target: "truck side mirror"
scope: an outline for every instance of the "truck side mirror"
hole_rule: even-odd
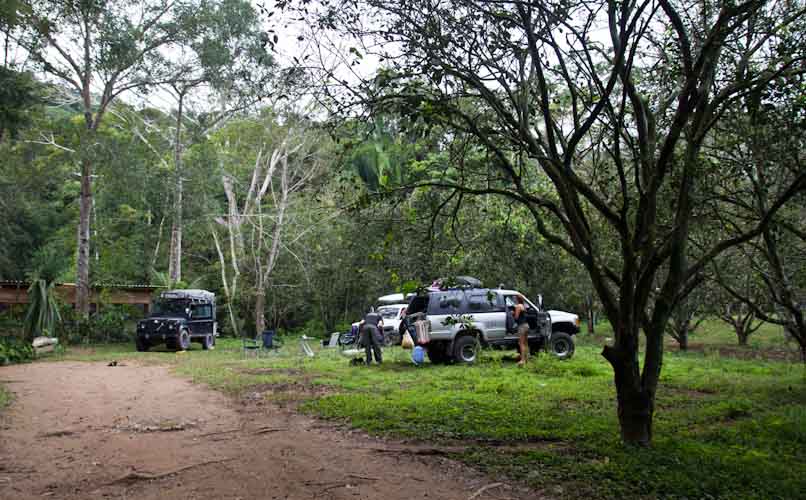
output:
[[[542,294],[539,294],[538,297],[538,306],[540,310],[543,310],[544,306],[543,305],[543,298]]]

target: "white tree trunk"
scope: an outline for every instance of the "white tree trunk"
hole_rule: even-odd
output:
[[[171,245],[169,255],[169,279],[173,284],[181,280],[182,241],[183,219],[183,188],[182,165],[182,149],[181,134],[183,107],[185,92],[180,90],[179,94],[174,145],[175,184],[173,216],[171,235]]]

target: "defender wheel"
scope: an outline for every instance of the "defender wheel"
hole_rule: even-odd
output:
[[[476,361],[479,353],[479,345],[475,337],[468,335],[460,337],[454,342],[454,359],[458,362],[466,364],[471,364]]]
[[[136,350],[139,352],[144,352],[148,351],[150,346],[148,342],[138,337],[136,340]]]
[[[190,348],[191,340],[189,332],[186,330],[181,330],[178,336],[177,341],[177,350],[185,351]]]
[[[205,350],[209,350],[209,349],[213,348],[215,341],[214,336],[211,334],[207,334],[202,340],[202,348]]]
[[[575,348],[574,342],[571,336],[563,332],[554,332],[551,337],[549,349],[552,354],[559,359],[568,359],[573,356]]]

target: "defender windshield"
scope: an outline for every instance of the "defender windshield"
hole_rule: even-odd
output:
[[[186,316],[186,309],[188,306],[187,301],[181,300],[159,300],[154,303],[154,315],[175,316]]]

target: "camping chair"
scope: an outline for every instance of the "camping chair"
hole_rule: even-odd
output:
[[[244,357],[248,357],[249,354],[254,354],[255,358],[267,354],[274,350],[278,350],[281,346],[281,344],[275,336],[274,330],[266,330],[259,336],[253,338],[247,337],[242,337],[243,347],[243,351]]]
[[[256,358],[260,356],[262,349],[262,340],[257,337],[247,337],[242,337],[243,355],[244,358],[248,357],[252,355]]]
[[[312,358],[316,355],[308,342],[310,340],[316,340],[316,337],[309,337],[303,334],[300,340],[300,344],[303,356]]]

